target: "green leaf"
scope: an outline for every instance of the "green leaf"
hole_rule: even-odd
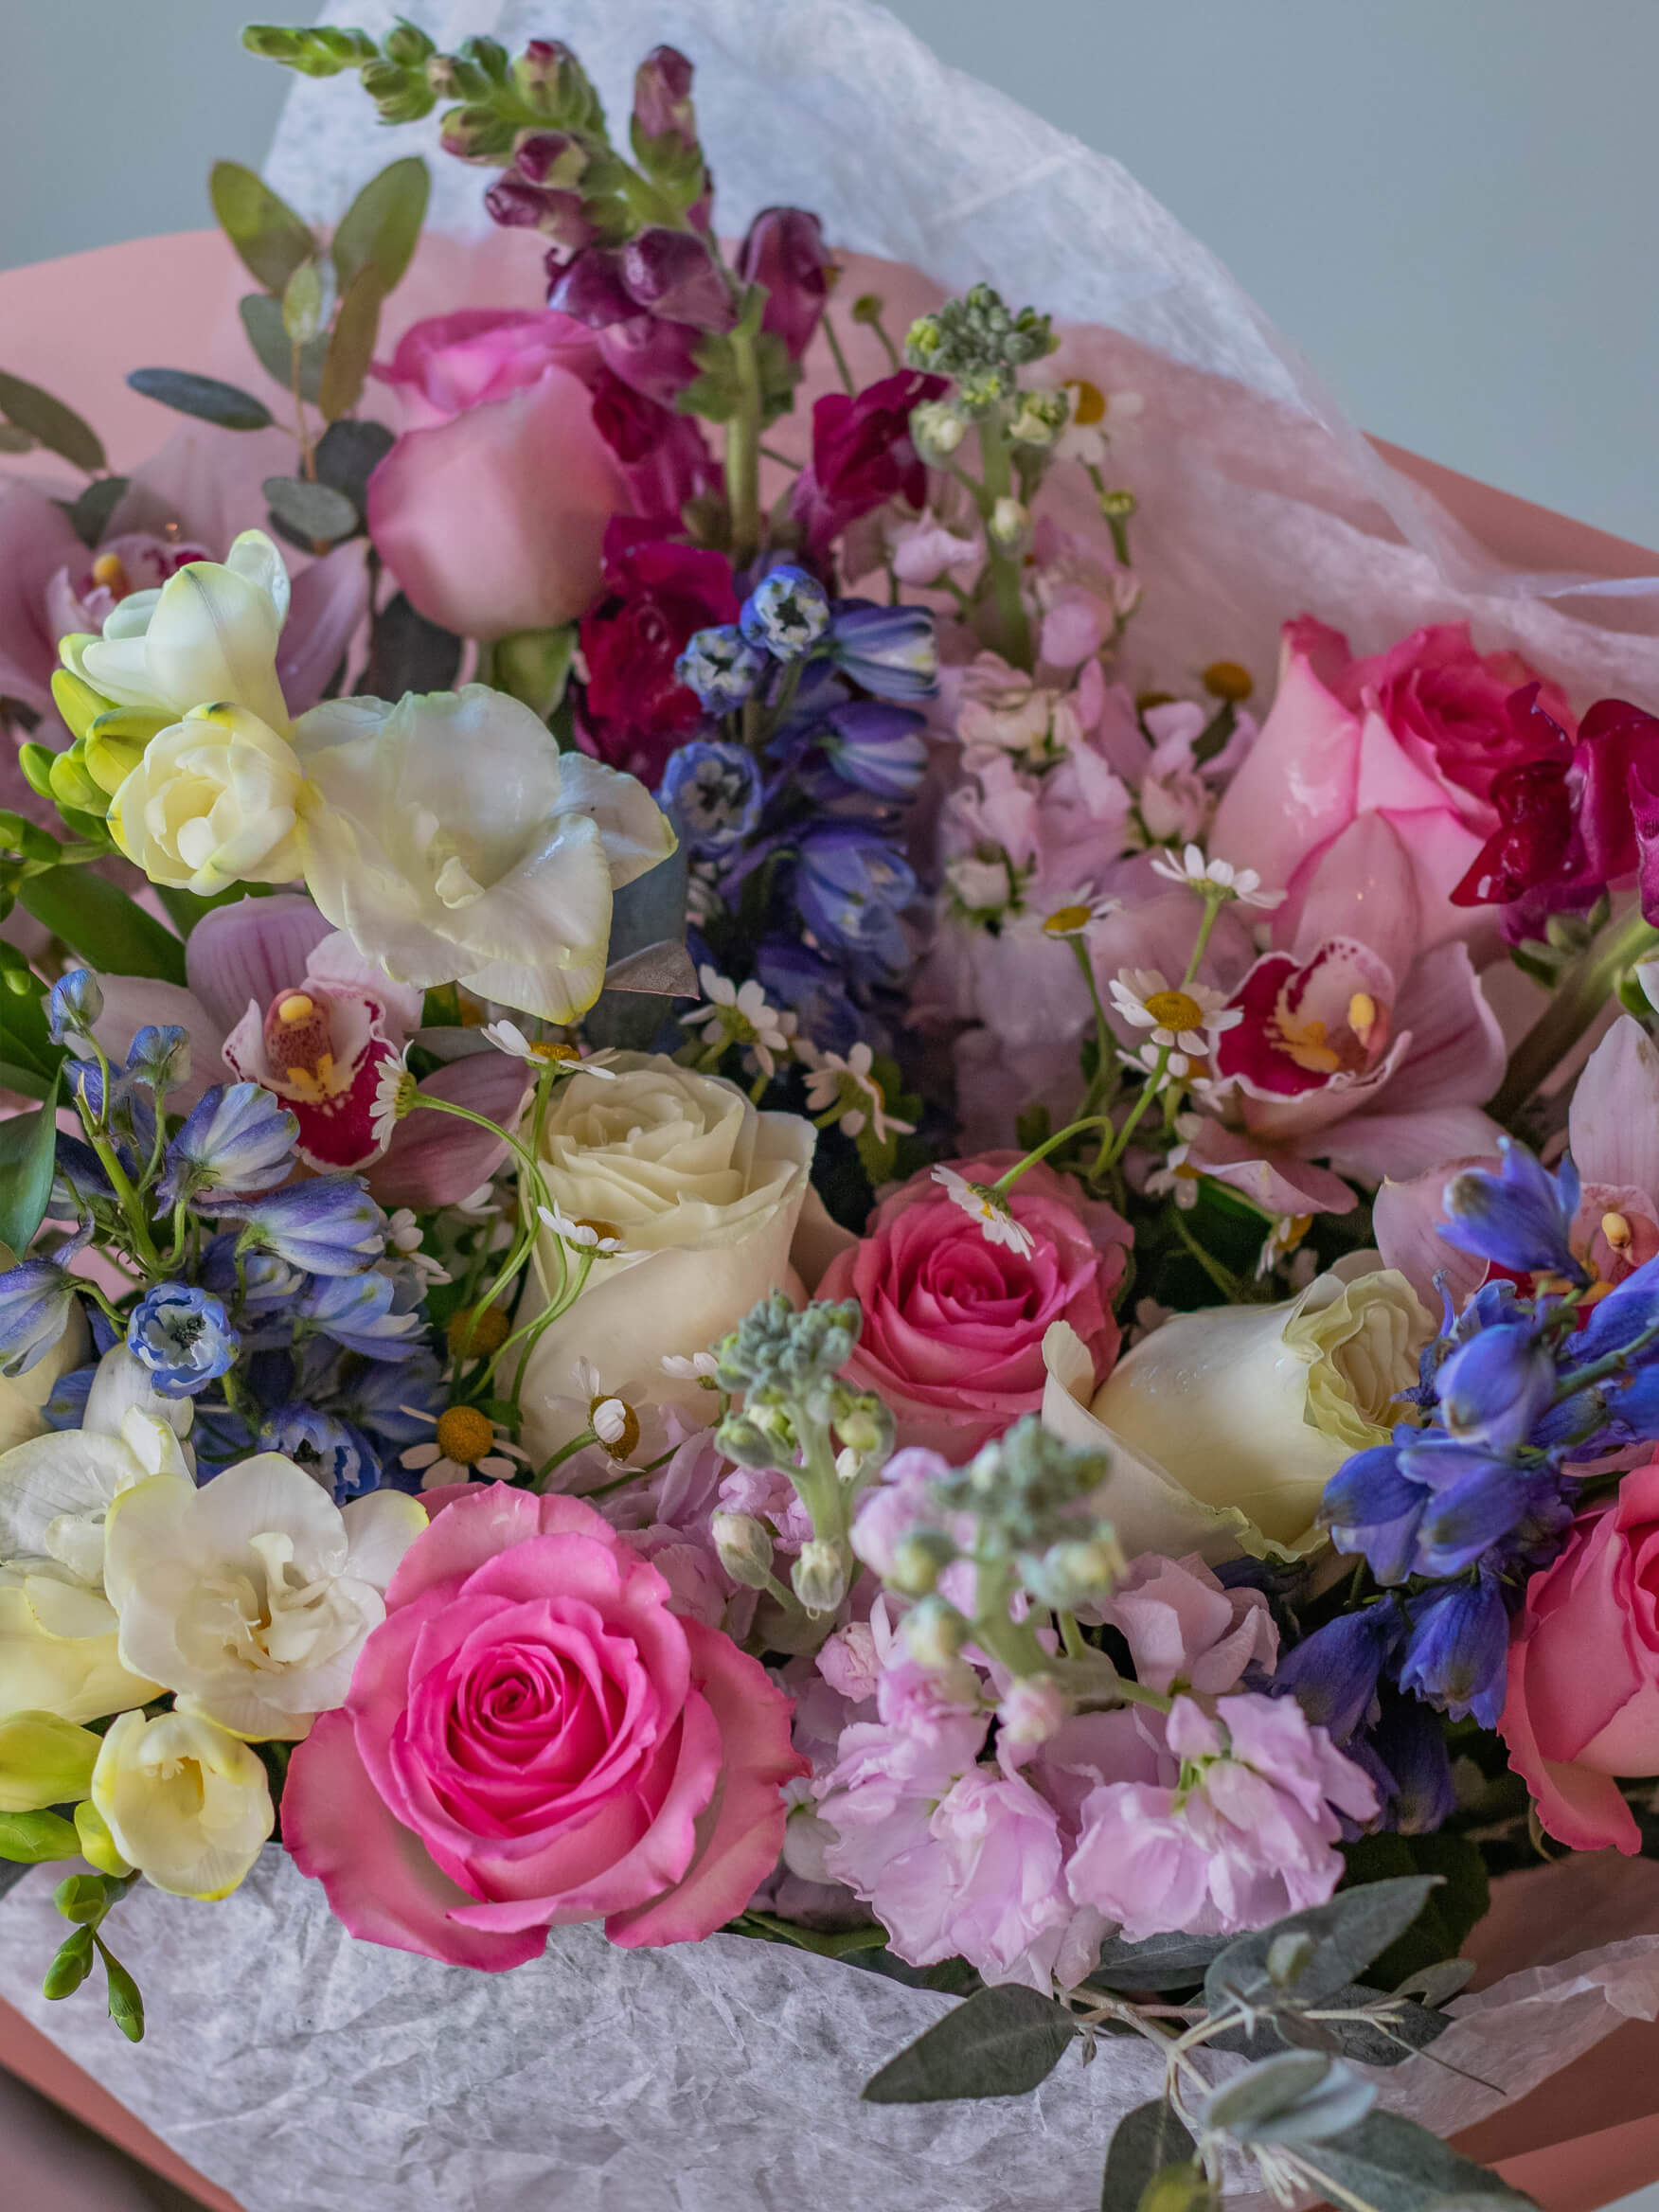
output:
[[[14,1115],[0,1122],[0,1241],[22,1258],[45,1217],[50,1194],[55,1156],[56,1123],[55,1116],[59,1077],[55,1069],[44,1088],[42,1104],[32,1113]],[[6,1079],[7,1071],[0,1065],[0,1080]],[[0,1846],[0,1856],[15,1856]]]
[[[386,288],[378,270],[368,266],[354,278],[341,299],[320,381],[318,404],[325,418],[331,422],[350,412],[358,402],[377,339],[380,312]]]
[[[1469,1933],[1484,1916],[1490,1901],[1486,1865],[1479,1847],[1458,1833],[1442,1831],[1428,1835],[1405,1836],[1391,1833],[1362,1837],[1345,1848],[1348,1883],[1373,1885],[1382,1878],[1418,1873],[1439,1881],[1418,1919],[1373,1963],[1369,1979],[1385,1988],[1395,1988],[1409,1977],[1455,1957]]]
[[[1186,2127],[1166,2102],[1159,2098],[1132,2110],[1119,2123],[1109,2144],[1100,2202],[1101,2212],[1136,2212],[1149,2187],[1169,2168],[1186,2166],[1192,2159],[1196,2144]]]
[[[65,510],[81,542],[90,548],[97,545],[106,530],[114,512],[128,490],[129,479],[121,474],[96,477],[73,503],[67,504]]]
[[[256,172],[237,163],[223,160],[215,163],[209,176],[209,193],[214,214],[247,270],[268,293],[282,295],[296,267],[315,255],[315,240],[302,219],[264,184]]]
[[[284,331],[291,343],[305,344],[319,336],[325,323],[328,299],[322,268],[315,260],[308,259],[295,268],[283,294],[280,311]]]
[[[420,616],[402,593],[396,594],[373,619],[367,666],[358,689],[365,696],[399,700],[406,691],[424,692],[450,688],[461,662],[462,641],[453,633]]]
[[[0,422],[0,453],[12,454],[26,453],[34,449],[35,440],[30,433],[12,424]]]
[[[1290,2001],[1300,2007],[1321,2003],[1351,1982],[1416,1920],[1436,1882],[1435,1877],[1408,1876],[1340,1891],[1327,1903],[1286,1918],[1268,1928],[1234,1940],[1217,1954],[1206,1971],[1204,1992],[1212,2011],[1221,2011],[1235,2000],[1269,2012]],[[1311,1954],[1293,1981],[1276,1981],[1268,1970],[1271,1952],[1276,1965],[1283,1953],[1274,1949],[1285,1935],[1305,1932],[1315,1941]]]
[[[261,488],[274,514],[296,535],[314,542],[330,543],[352,535],[359,527],[359,515],[351,501],[342,493],[322,483],[297,478],[276,476],[264,480]]]
[[[430,180],[425,161],[417,155],[395,161],[362,187],[334,232],[331,250],[340,291],[344,294],[365,270],[373,269],[379,277],[383,294],[391,292],[403,277],[418,242],[428,205]]]
[[[95,1938],[90,1927],[80,1927],[64,1939],[47,1969],[43,1985],[44,1994],[52,2001],[65,1999],[80,1987],[90,1973],[96,1954]]]
[[[1297,2145],[1296,2157],[1348,2206],[1365,2207],[1365,2212],[1439,2212],[1454,2201],[1461,2212],[1478,2204],[1513,2208],[1534,2203],[1494,2173],[1459,2156],[1425,2129],[1395,2113],[1373,2111],[1356,2127],[1329,2140]]]
[[[1321,2053],[1292,2051],[1263,2060],[1212,2091],[1196,2114],[1203,2133],[1221,2132],[1241,2145],[1299,2145],[1332,2138],[1357,2126],[1377,2102],[1377,2085],[1342,2062]]]
[[[180,985],[186,982],[183,943],[116,885],[80,866],[51,868],[25,881],[19,891],[19,903],[100,972],[111,974],[147,976]]]
[[[938,2022],[873,2077],[862,2093],[864,2100],[878,2103],[907,2103],[1022,2095],[1037,2086],[1052,2071],[1078,2032],[1076,2021],[1063,2005],[1020,1985],[1001,1985],[979,1991]]]
[[[239,304],[239,312],[252,349],[267,373],[285,389],[293,389],[293,347],[284,325],[282,304],[269,294],[258,293],[244,296]],[[318,397],[321,374],[329,345],[328,333],[320,332],[300,347],[299,390],[301,399],[314,405]]]
[[[225,382],[188,371],[163,367],[146,367],[129,372],[126,380],[130,387],[179,412],[234,430],[253,430],[270,426],[274,419],[261,401]]]
[[[1116,1937],[1107,1939],[1089,1979],[1115,1990],[1157,1992],[1199,1986],[1210,1962],[1229,1944],[1230,1938],[1172,1934],[1156,1936],[1134,1945]]]
[[[330,424],[315,447],[314,457],[318,480],[348,498],[360,515],[366,515],[368,478],[396,442],[392,430],[378,421],[344,419]]]
[[[1270,2056],[1286,2044],[1324,2048],[1368,2066],[1392,2067],[1433,2042],[1452,2025],[1449,2015],[1405,1997],[1395,2001],[1387,2023],[1359,2019],[1304,2022],[1291,2003],[1263,2019],[1253,2032],[1240,2026],[1208,2039],[1207,2047],[1258,2059]],[[1320,2000],[1319,2010],[1361,2009],[1384,1998],[1382,1989],[1354,1983]]]
[[[50,1811],[0,1812],[0,1858],[32,1864],[80,1857],[80,1840],[72,1823]]]
[[[0,1058],[9,1066],[29,1071],[43,1087],[55,1077],[63,1054],[62,1048],[52,1042],[44,1003],[44,991],[20,993],[8,990],[0,993]]]
[[[0,371],[0,415],[18,429],[28,433],[34,441],[90,474],[108,468],[103,445],[90,426],[74,411],[41,387],[19,377]]]

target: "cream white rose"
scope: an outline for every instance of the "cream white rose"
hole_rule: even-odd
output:
[[[60,650],[65,665],[106,700],[173,720],[201,705],[237,705],[284,735],[290,721],[275,668],[278,640],[290,603],[290,580],[280,553],[265,533],[251,529],[237,538],[224,563],[192,562],[158,588],[130,594],[112,611],[99,636],[80,633],[62,639]]]
[[[592,1004],[603,982],[614,893],[674,851],[673,830],[642,784],[579,753],[562,754],[541,718],[504,693],[473,684],[455,693],[407,696],[396,705],[364,699],[325,703],[302,719],[295,735],[309,781],[303,823],[306,883],[319,909],[395,978],[422,988],[458,980],[480,996],[560,1024],[574,1020]]]
[[[119,1854],[155,1886],[170,1894],[209,1901],[223,1898],[241,1884],[275,1827],[275,1813],[264,1766],[248,1745],[199,1714],[178,1709],[149,1720],[139,1711],[126,1711],[108,1729],[92,1774],[91,1799]]]
[[[684,1361],[732,1329],[755,1303],[775,1288],[804,1295],[791,1248],[814,1223],[803,1218],[816,1135],[809,1122],[794,1115],[758,1112],[738,1086],[654,1056],[618,1053],[607,1062],[612,1080],[577,1075],[557,1091],[543,1126],[542,1168],[559,1215],[620,1241],[619,1255],[596,1258],[576,1303],[544,1331],[530,1357],[520,1400],[526,1415],[523,1442],[533,1462],[544,1457],[572,1436],[571,1391],[578,1363],[585,1360],[610,1388],[623,1376],[643,1384],[655,1405],[675,1405],[693,1422],[709,1418],[714,1401],[694,1376],[665,1373],[664,1357]],[[578,1252],[550,1229],[541,1239],[537,1258],[543,1283],[556,1292]]]
[[[1045,1336],[1044,1423],[1058,1436],[1108,1450],[1113,1469],[1101,1500],[1126,1554],[1153,1551],[1176,1558],[1195,1549],[1211,1563],[1243,1553],[1285,1559],[1305,1557],[1323,1541],[1314,1520],[1325,1485],[1352,1452],[1384,1442],[1404,1411],[1398,1395],[1417,1381],[1418,1356],[1436,1329],[1407,1280],[1368,1253],[1351,1256],[1287,1304],[1211,1309],[1170,1318],[1126,1354],[1092,1397],[1089,1356],[1066,1325],[1058,1323]]]
[[[104,1584],[119,1617],[120,1652],[125,1663],[178,1694],[185,1707],[250,1740],[302,1739],[316,1714],[343,1704],[362,1644],[384,1617],[384,1592],[404,1553],[428,1522],[418,1501],[392,1490],[376,1490],[340,1508],[302,1467],[268,1452],[231,1467],[203,1487],[165,1474],[120,1492],[106,1518]]]
[[[136,766],[120,783],[110,804],[109,826],[122,850],[155,883],[209,896],[239,881],[279,883],[293,881],[302,869],[297,823],[304,771],[288,739],[245,707],[227,703],[197,706],[151,740]]]

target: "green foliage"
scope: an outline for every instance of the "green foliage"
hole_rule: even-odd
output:
[[[1365,1836],[1345,1847],[1348,1883],[1373,1889],[1388,1878],[1400,1879],[1416,1873],[1436,1883],[1417,1920],[1374,1959],[1370,1978],[1391,1989],[1441,1961],[1454,1958],[1467,1936],[1486,1913],[1490,1900],[1486,1864],[1480,1847],[1453,1830],[1442,1829],[1431,1835],[1407,1837],[1390,1833]],[[1345,1886],[1333,1903],[1363,1890]]]
[[[314,460],[318,481],[348,498],[360,516],[366,516],[367,478],[395,443],[394,434],[383,424],[371,420],[344,419],[331,423],[314,449]]]
[[[129,372],[126,380],[130,387],[175,410],[227,429],[249,431],[270,426],[274,419],[263,402],[240,388],[223,381],[185,370],[148,366]]]
[[[73,410],[36,384],[10,374],[0,372],[0,417],[38,444],[88,473],[102,473],[109,464],[101,442],[90,426]]]
[[[36,978],[18,976],[25,989],[0,990],[0,1085],[32,1098],[45,1098],[55,1082],[63,1052],[51,1039],[44,1005],[45,987]],[[12,972],[8,970],[7,981],[9,986]]]
[[[152,977],[183,986],[186,980],[183,942],[116,885],[80,865],[49,868],[26,880],[19,889],[19,903],[100,972]]]
[[[359,529],[359,514],[350,498],[323,483],[294,477],[270,477],[260,487],[275,517],[290,531],[300,538],[326,544],[349,537]]]
[[[285,328],[280,302],[266,293],[245,294],[239,304],[239,312],[249,342],[264,371],[286,389],[292,389],[294,381],[293,343]],[[301,400],[315,404],[329,343],[327,334],[319,334],[299,347],[299,389]]]
[[[1473,2212],[1474,2206],[1515,2207],[1533,2203],[1492,2172],[1460,2156],[1426,2130],[1395,2114],[1372,2111],[1355,2129],[1328,2140],[1298,2146],[1298,2160],[1341,2203],[1365,2205],[1372,2212],[1434,2212],[1455,2205],[1459,2212]]]
[[[1079,2031],[1071,2013],[1055,2000],[1019,1985],[1001,1985],[980,1990],[931,2027],[872,2078],[862,2093],[865,2102],[909,2103],[1024,2095],[1048,2077]]]
[[[462,640],[421,615],[400,592],[376,615],[371,629],[368,660],[358,690],[368,696],[397,700],[407,690],[419,693],[449,688],[460,666]]]
[[[1187,2129],[1161,2098],[1136,2107],[1118,2123],[1109,2145],[1100,2202],[1101,2212],[1138,2212],[1156,2185],[1158,2212],[1178,2212],[1187,2202],[1205,2203],[1209,2194],[1200,2167],[1194,2166],[1195,2144]],[[1188,2176],[1188,2187],[1179,2191],[1170,2185],[1172,2177]],[[1193,2186],[1204,2193],[1195,2200],[1189,2193]]]
[[[418,244],[429,200],[430,180],[425,162],[417,155],[396,160],[368,182],[357,195],[335,230],[330,248],[340,294],[344,297],[363,272],[373,269],[384,293],[389,293],[402,279]]]
[[[223,159],[214,164],[209,178],[209,195],[214,214],[244,266],[265,291],[280,298],[300,265],[314,259],[317,245],[308,225],[250,168]]]
[[[103,475],[94,478],[74,502],[61,503],[82,544],[91,548],[98,544],[107,530],[114,512],[128,490],[129,480],[125,475]]]
[[[1204,1974],[1204,1997],[1214,2011],[1233,2004],[1262,2011],[1324,2006],[1410,1929],[1420,1914],[1438,1878],[1407,1874],[1339,1891],[1329,1902],[1288,1917],[1272,1926],[1235,1939],[1215,1955]],[[1301,1934],[1311,1940],[1299,1946],[1285,1940]]]
[[[27,1864],[38,1864],[80,1857],[80,1841],[72,1823],[48,1811],[22,1812],[0,1812],[0,1858]]]
[[[341,300],[319,383],[318,406],[330,423],[348,414],[359,401],[377,340],[381,308],[388,288],[379,269],[366,265],[354,278]]]
[[[0,1122],[0,1240],[21,1258],[40,1226],[50,1196],[55,1153],[55,1115],[59,1077],[56,1067],[45,1083],[42,1104],[32,1112],[10,1116]],[[0,1061],[0,1079],[9,1079],[14,1071]],[[9,994],[0,1015],[19,1002]],[[0,1856],[12,1856],[0,1846]],[[7,1049],[0,1036],[0,1051]]]
[[[59,2001],[74,1993],[87,1979],[97,1955],[95,1936],[90,1926],[80,1926],[63,1940],[47,1970],[43,1984],[44,1994],[50,2000]]]

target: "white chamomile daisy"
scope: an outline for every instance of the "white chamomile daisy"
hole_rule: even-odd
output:
[[[1108,986],[1115,1011],[1134,1027],[1150,1029],[1151,1046],[1190,1057],[1203,1057],[1211,1038],[1241,1022],[1241,1012],[1227,1008],[1224,992],[1192,981],[1172,987],[1160,970],[1123,968]]]
[[[1028,1257],[1035,1248],[1032,1234],[1015,1218],[1005,1195],[988,1186],[971,1183],[956,1171],[943,1165],[933,1168],[933,1178],[961,1210],[977,1221],[988,1242],[1008,1248],[1023,1257]]]
[[[718,1390],[718,1362],[714,1353],[705,1350],[687,1355],[664,1355],[660,1364],[663,1372],[674,1380],[693,1381],[711,1390]]]
[[[628,1461],[638,1450],[642,1433],[640,1391],[633,1382],[626,1382],[614,1388],[607,1388],[594,1364],[583,1357],[576,1361],[573,1372],[578,1400],[585,1403],[587,1422],[598,1443],[614,1461]]]
[[[1174,1127],[1178,1141],[1166,1154],[1164,1164],[1147,1176],[1144,1187],[1151,1195],[1170,1195],[1179,1210],[1190,1210],[1196,1205],[1201,1179],[1200,1170],[1189,1163],[1191,1145],[1203,1127],[1200,1117],[1188,1113],[1176,1115]]]
[[[556,1209],[539,1205],[537,1213],[544,1225],[570,1245],[608,1258],[622,1254],[626,1248],[619,1231],[610,1222],[583,1218],[572,1220]]]
[[[421,1231],[414,1210],[405,1207],[395,1210],[389,1218],[387,1231],[389,1246],[398,1256],[415,1267],[424,1287],[429,1288],[448,1283],[452,1279],[450,1274],[439,1262],[423,1252]]]
[[[551,1065],[562,1071],[596,1076],[603,1079],[615,1079],[615,1072],[604,1063],[611,1056],[604,1052],[585,1057],[575,1044],[562,1041],[528,1038],[512,1021],[504,1018],[484,1026],[479,1033],[492,1045],[506,1055],[544,1065]]]
[[[527,1463],[526,1455],[477,1407],[454,1404],[436,1417],[434,1438],[408,1447],[400,1456],[400,1465],[420,1474],[423,1492],[477,1479],[509,1480],[520,1466]],[[416,1408],[403,1408],[412,1418],[431,1421],[434,1417]]]
[[[1096,896],[1085,891],[1075,894],[1071,900],[1056,907],[1045,916],[1041,925],[1044,936],[1059,938],[1081,938],[1093,924],[1103,921],[1119,909],[1120,901],[1115,899]]]
[[[818,1053],[807,1079],[807,1104],[813,1114],[825,1114],[840,1103],[839,1123],[848,1135],[856,1137],[868,1123],[878,1142],[885,1142],[889,1133],[910,1133],[915,1125],[886,1113],[884,1092],[872,1072],[873,1052],[867,1042],[858,1041],[846,1057],[832,1053]]]
[[[1200,847],[1189,842],[1179,856],[1168,850],[1158,853],[1151,862],[1152,870],[1167,880],[1185,885],[1202,896],[1219,895],[1250,906],[1270,910],[1281,904],[1287,893],[1261,891],[1259,874],[1252,868],[1237,868],[1225,860],[1206,860]]]
[[[1269,1274],[1283,1260],[1296,1253],[1311,1225],[1312,1215],[1281,1216],[1275,1219],[1259,1253],[1255,1271],[1258,1279]]]
[[[417,1088],[415,1078],[409,1073],[401,1054],[391,1054],[384,1059],[377,1075],[374,1093],[370,1107],[370,1129],[374,1144],[383,1150],[388,1146],[397,1124],[408,1112]]]
[[[1073,460],[1099,469],[1105,462],[1109,442],[1107,422],[1116,428],[1139,417],[1145,404],[1141,395],[1130,390],[1107,394],[1086,379],[1068,380],[1062,387],[1070,399],[1070,418],[1052,449],[1058,458]]]
[[[759,1072],[769,1079],[776,1073],[776,1057],[791,1055],[795,1019],[769,1006],[759,981],[751,978],[740,987],[706,964],[699,969],[699,978],[708,1003],[681,1017],[682,1026],[705,1026],[710,1042],[718,1035],[723,1044],[736,1044],[751,1056]]]

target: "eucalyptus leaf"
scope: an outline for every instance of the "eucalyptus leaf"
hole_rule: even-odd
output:
[[[0,415],[16,429],[27,433],[34,441],[86,473],[94,474],[107,468],[107,458],[100,439],[80,415],[40,386],[13,375],[0,371]]]
[[[47,869],[27,880],[20,889],[19,902],[101,973],[152,977],[181,986],[186,982],[183,942],[115,884],[79,865]]]
[[[322,268],[315,260],[306,259],[295,268],[282,294],[280,312],[284,330],[291,344],[303,345],[314,339],[320,332],[326,320],[331,287],[326,287]]]
[[[1456,1956],[1467,1936],[1485,1914],[1490,1902],[1489,1879],[1481,1848],[1459,1832],[1443,1828],[1433,1833],[1408,1836],[1390,1831],[1365,1835],[1343,1847],[1348,1869],[1345,1890],[1408,1874],[1439,1876],[1441,1882],[1416,1922],[1375,1963],[1371,1978],[1383,1987],[1395,1987],[1411,1974]]]
[[[909,2103],[1022,2095],[1035,2088],[1053,2069],[1078,2033],[1077,2022],[1063,2006],[1035,1990],[1017,1985],[1000,1985],[980,1990],[944,2017],[872,2078],[862,2092],[864,2100],[878,2103]]]
[[[1193,2138],[1168,2103],[1160,2098],[1133,2109],[1118,2124],[1109,2144],[1100,2201],[1101,2212],[1136,2212],[1150,2185],[1168,2168],[1190,2165],[1195,2148]]]
[[[267,292],[281,296],[296,268],[315,256],[315,240],[303,220],[251,169],[226,159],[213,165],[209,178],[209,195],[214,214],[247,270]]]
[[[1356,2018],[1314,2021],[1305,2018],[1290,2004],[1261,2018],[1252,2030],[1240,2025],[1207,2040],[1207,2047],[1258,2059],[1270,2056],[1286,2044],[1300,2048],[1320,2048],[1370,2066],[1392,2067],[1436,2040],[1452,2024],[1449,2015],[1406,1998],[1392,1999],[1387,2021]],[[1360,2009],[1382,2001],[1386,1993],[1356,1983],[1320,2001],[1320,2010]]]
[[[294,534],[315,543],[331,543],[354,534],[361,525],[357,509],[346,495],[322,483],[299,478],[275,476],[264,480],[261,488],[274,514]]]
[[[1418,1918],[1438,1878],[1414,1875],[1385,1880],[1339,1892],[1325,1904],[1288,1917],[1270,1927],[1232,1941],[1212,1960],[1204,1977],[1204,1996],[1213,2012],[1235,2002],[1271,2012],[1290,1999],[1298,2007],[1323,2006],[1402,1935]],[[1314,1948],[1301,1972],[1288,1985],[1275,1979],[1267,1968],[1271,1953],[1278,1965],[1285,1953],[1274,1948],[1285,1935],[1303,1932],[1314,1938]]]
[[[1424,2007],[1441,2007],[1462,1990],[1476,1971],[1476,1962],[1467,1959],[1448,1959],[1416,1972],[1400,1985],[1396,1995],[1418,1998]]]
[[[377,269],[365,268],[343,293],[320,379],[318,404],[325,418],[331,422],[349,413],[360,399],[378,336],[379,317],[386,288]]]
[[[1325,2140],[1357,2127],[1376,2103],[1377,2087],[1340,2061],[1316,2054],[1294,2051],[1263,2060],[1209,2094],[1198,2115],[1205,2131],[1219,2132],[1242,2145],[1298,2145]]]
[[[1231,1938],[1171,1934],[1156,1936],[1133,1945],[1114,1936],[1103,1944],[1099,1960],[1088,1979],[1113,1990],[1159,1992],[1200,1985],[1211,1961],[1226,1948]]]
[[[246,294],[239,304],[239,312],[251,347],[265,372],[287,390],[293,386],[293,346],[283,323],[282,304],[266,293]],[[302,400],[314,405],[318,397],[322,368],[329,346],[328,334],[321,331],[299,348],[299,392]]]
[[[318,480],[344,494],[366,518],[368,477],[397,441],[390,429],[376,420],[343,419],[330,424],[315,448],[314,458]]]
[[[33,1864],[80,1857],[79,1835],[72,1823],[50,1811],[0,1812],[0,1858]]]
[[[12,1115],[0,1122],[0,1241],[20,1257],[26,1253],[44,1218],[50,1196],[55,1156],[58,1074],[55,1070],[45,1084],[41,1105],[32,1112]],[[9,1855],[0,1846],[0,1857]]]
[[[367,665],[358,688],[361,694],[398,701],[407,690],[420,693],[450,688],[459,669],[463,648],[461,638],[420,615],[402,593],[396,594],[373,619]]]
[[[91,548],[97,546],[107,529],[115,511],[128,490],[129,479],[121,474],[96,477],[67,508],[69,519],[82,544]]]
[[[11,423],[0,422],[0,453],[20,454],[33,450],[36,442],[31,433]]]
[[[129,372],[126,380],[130,387],[174,410],[225,428],[245,431],[268,427],[274,419],[262,401],[236,386],[223,381],[184,370],[162,367],[145,367]]]
[[[1517,2207],[1534,2203],[1492,2172],[1458,2155],[1431,2132],[1398,2114],[1373,2111],[1354,2129],[1328,2140],[1297,2146],[1297,2160],[1347,2205],[1365,2206],[1368,2212],[1442,2212],[1452,2200],[1461,2206]]]
[[[395,161],[363,186],[334,231],[331,251],[340,290],[344,294],[366,269],[374,269],[384,294],[394,289],[405,273],[419,238],[430,194],[430,180],[425,161],[413,155]]]

